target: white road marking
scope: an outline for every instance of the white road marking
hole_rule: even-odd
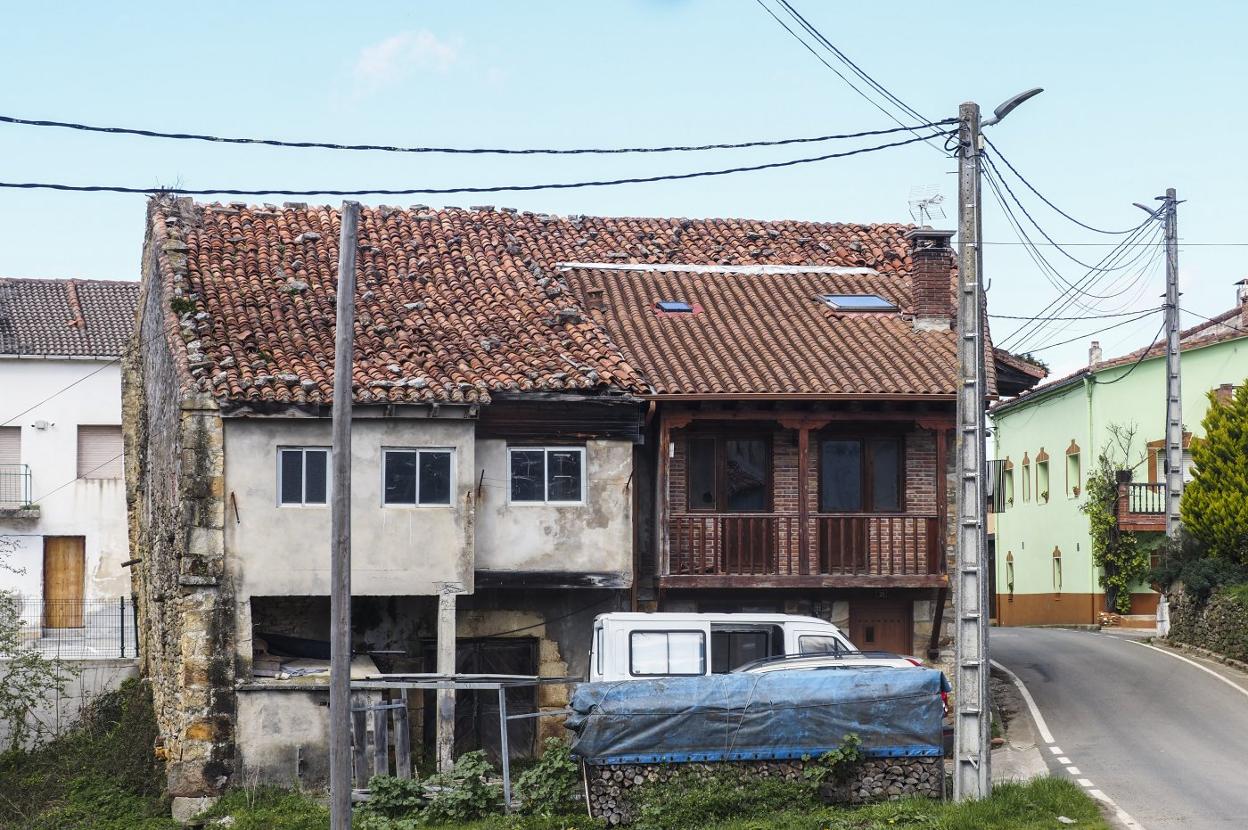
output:
[[[1188,664],[1216,678],[1242,694],[1248,697],[1248,690],[1217,672],[1195,661],[1173,652],[1153,645],[1133,640],[1127,641],[1169,656]]]
[[[1064,765],[1069,765],[1072,763],[1070,759],[1066,757],[1060,757],[1056,759],[1058,763]]]
[[[1006,675],[1020,691],[1039,733],[1053,755],[1065,756],[1060,747],[1056,746],[1054,738],[1028,689],[1019,677],[997,661],[991,660],[991,665]],[[1092,782],[1086,778],[1078,778],[1077,783],[1088,791],[1089,795],[1112,807],[1119,823],[1127,830],[1145,830],[1145,828],[1101,790],[1093,788]],[[1212,674],[1248,696],[1248,691],[1205,667],[1167,651],[1132,640],[1138,643],[1178,658]],[[1066,769],[1072,775],[1080,775],[1078,767],[1071,766]],[[1058,761],[1068,765],[1071,759],[1059,756]]]

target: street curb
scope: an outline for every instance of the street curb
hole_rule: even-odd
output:
[[[1248,673],[1248,663],[1244,662],[1198,646],[1191,645],[1177,641],[1173,641],[1168,638],[1158,638],[1154,642],[1158,645],[1167,647],[1177,651],[1181,651],[1215,661],[1243,672]]]

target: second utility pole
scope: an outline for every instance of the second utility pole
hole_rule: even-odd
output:
[[[990,719],[988,636],[988,585],[985,510],[986,437],[985,426],[986,381],[981,254],[980,154],[981,148],[979,105],[970,102],[960,105],[958,143],[959,187],[959,249],[957,303],[957,519],[954,569],[949,578],[954,595],[955,625],[955,743],[954,798],[958,800],[986,798],[990,793]]]
[[[1163,199],[1166,269],[1165,319],[1166,323],[1166,423],[1165,430],[1166,446],[1165,461],[1166,535],[1172,538],[1177,534],[1180,524],[1180,511],[1183,486],[1183,430],[1181,394],[1180,352],[1181,348],[1177,235],[1177,208],[1176,189],[1168,188]]]

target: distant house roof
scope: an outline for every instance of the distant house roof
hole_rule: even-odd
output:
[[[954,331],[915,331],[911,321],[910,250],[905,226],[547,215],[492,208],[414,208],[362,208],[360,222],[356,305],[355,399],[360,402],[486,402],[494,393],[535,391],[610,394],[954,394]],[[232,402],[323,405],[331,400],[339,212],[329,207],[214,205],[158,198],[149,209],[150,240],[167,299],[166,326],[188,386]],[[818,294],[877,294],[899,306],[888,313],[832,309]],[[659,301],[691,304],[689,311],[658,308]]]
[[[1003,412],[1031,401],[1037,396],[1054,391],[1080,381],[1084,378],[1112,369],[1164,356],[1166,352],[1165,341],[1159,338],[1157,342],[1147,347],[1141,348],[1119,357],[1099,361],[1094,366],[1087,366],[1044,384],[1036,386],[1014,398],[996,404],[991,408],[994,414]],[[1248,326],[1244,326],[1245,312],[1243,306],[1235,306],[1180,333],[1181,351],[1203,347],[1248,336]]]
[[[134,329],[139,284],[134,281],[26,278],[0,278],[0,355],[58,356],[81,357],[116,357],[121,355]]]

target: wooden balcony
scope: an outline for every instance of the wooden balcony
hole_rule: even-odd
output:
[[[1165,532],[1166,496],[1165,483],[1141,483],[1119,482],[1117,511],[1119,529],[1129,531]]]
[[[667,549],[659,582],[666,587],[942,587],[946,585],[944,548],[940,533],[940,518],[934,514],[810,514],[804,518],[796,513],[689,513],[673,514],[668,522]]]

